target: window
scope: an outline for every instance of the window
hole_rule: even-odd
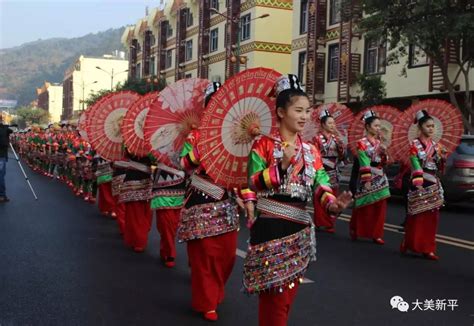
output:
[[[306,53],[307,52],[303,51],[299,53],[298,58],[298,77],[301,82],[304,83],[305,79],[305,75],[306,57]]]
[[[365,39],[364,72],[367,74],[376,74],[385,73],[386,59],[386,43],[381,43],[379,39],[371,40]]]
[[[301,0],[300,15],[300,34],[302,34],[307,33],[308,17],[308,0]]]
[[[226,48],[228,44],[229,40],[228,36],[229,32],[228,28],[228,24],[226,22],[224,29],[224,47]]]
[[[219,0],[211,0],[210,3],[210,8],[215,8],[213,9],[219,10]],[[211,14],[215,12],[211,11]]]
[[[218,28],[217,28],[210,31],[210,47],[209,51],[212,52],[214,52],[218,50]]]
[[[172,36],[173,34],[173,30],[171,25],[170,25],[168,21],[167,20],[165,27],[166,25],[166,34],[167,38],[173,37]]]
[[[173,50],[168,50],[167,49],[166,54],[165,69],[171,68],[172,64],[172,56]]]
[[[155,70],[155,58],[154,56],[150,58],[149,68],[150,74],[151,75],[156,75]]]
[[[409,48],[409,68],[412,68],[425,66],[429,64],[429,59],[425,52],[417,46],[415,45],[410,45]]]
[[[341,20],[341,14],[340,16],[341,10],[341,0],[331,0],[330,2],[330,6],[329,11],[330,9],[329,15],[329,19],[330,25],[333,25],[339,23]]]
[[[246,16],[241,17],[241,41],[250,39],[250,30],[251,18],[251,14],[244,15]]]
[[[137,79],[141,78],[141,63],[138,63],[136,66],[136,77]]]
[[[192,74],[190,73],[191,74],[186,74],[185,77],[186,79],[191,78],[192,78]]]
[[[139,42],[137,42],[136,45],[136,52],[139,53],[141,52],[141,46]]]
[[[192,40],[188,40],[187,42],[186,40],[185,51],[185,61],[190,61],[192,59],[193,47],[193,42]]]
[[[337,80],[338,76],[339,56],[339,44],[334,44],[329,46],[329,48],[328,53],[329,51],[328,60],[328,81],[333,81]]]
[[[150,34],[150,46],[154,46],[156,42],[156,39],[154,35]]]
[[[193,24],[193,15],[189,8],[185,8],[185,12],[186,26],[187,28],[192,26]]]

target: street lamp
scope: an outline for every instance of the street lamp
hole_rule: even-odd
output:
[[[85,87],[88,86],[98,83],[98,81],[95,81],[86,85],[85,86],[84,81],[82,81],[82,111],[84,111],[85,95]]]
[[[114,76],[121,73],[128,72],[129,70],[127,69],[123,71],[114,73],[114,69],[112,68],[111,72],[108,71],[98,66],[95,67],[95,68],[104,72],[108,74],[111,78],[111,92],[113,89],[113,82]]]
[[[233,22],[238,24],[238,28],[237,43],[235,47],[236,51],[235,50],[236,54],[235,56],[234,53],[230,59],[232,63],[237,63],[235,62],[239,61],[239,65],[237,65],[238,71],[240,70],[240,64],[245,64],[245,69],[247,66],[247,58],[243,56],[240,56],[240,52],[241,32],[242,28],[241,21],[239,17],[230,17],[226,15],[221,13],[215,8],[210,8],[210,11],[223,17]],[[266,18],[270,16],[270,14],[266,13],[265,13],[250,20],[249,22],[259,19],[261,19]]]

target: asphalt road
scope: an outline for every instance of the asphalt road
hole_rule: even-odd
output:
[[[40,199],[35,202],[16,163],[13,159],[8,164],[7,189],[11,202],[0,205],[0,326],[19,325],[204,325],[208,323],[190,309],[190,280],[185,245],[179,244],[177,264],[173,270],[164,268],[158,261],[158,234],[153,226],[146,253],[137,254],[123,246],[115,221],[99,215],[96,207],[77,198],[64,184],[26,170]],[[318,261],[312,264],[306,275],[307,282],[301,286],[290,316],[289,325],[474,325],[474,204],[466,203],[444,209],[441,216],[438,241],[438,253],[441,258],[438,262],[428,261],[415,256],[401,256],[398,251],[402,235],[396,228],[404,219],[404,209],[401,200],[394,198],[389,205],[384,246],[379,246],[367,241],[350,242],[348,235],[347,216],[343,215],[338,221],[336,234],[318,233]],[[240,292],[243,260],[248,232],[243,226],[239,236],[238,258],[229,282],[225,302],[218,308],[220,325],[257,325],[257,300]],[[408,312],[402,312],[391,307],[390,300],[395,295],[401,296],[408,304]],[[419,300],[421,310],[413,303]]]

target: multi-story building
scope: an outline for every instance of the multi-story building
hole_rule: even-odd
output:
[[[292,0],[219,0],[185,1],[176,0],[167,2],[163,10],[154,9],[145,17],[126,29],[121,40],[129,52],[129,76],[136,78],[155,76],[166,78],[168,83],[187,77],[200,77],[222,82],[242,69],[263,66],[287,73],[291,71]]]
[[[425,97],[440,97],[449,99],[446,92],[447,88],[444,84],[440,69],[418,47],[412,46],[407,49],[408,57],[400,58],[399,64],[387,65],[387,45],[379,40],[370,40],[363,34],[358,34],[355,28],[363,13],[359,1],[355,0],[349,2],[340,0],[300,0],[293,3],[292,69],[306,83],[306,90],[315,103],[330,102],[357,103],[360,95],[360,90],[356,82],[356,74],[377,75],[386,83],[386,101],[402,108],[410,105],[412,101]],[[456,49],[448,45],[445,57],[446,62],[454,62],[454,56],[459,55],[463,49]],[[452,78],[458,72],[454,65],[450,65],[448,72]],[[463,81],[459,81],[458,89],[462,91],[465,87]],[[471,69],[470,84],[474,83],[474,73]],[[406,68],[406,76],[401,76],[401,72]],[[408,59],[408,65],[404,66]]]
[[[65,72],[63,83],[63,111],[61,117],[62,121],[77,117],[79,113],[86,108],[85,102],[92,93],[103,89],[108,90],[114,89],[118,83],[122,83],[127,80],[128,62],[124,58],[108,55],[101,57],[86,57],[81,55]]]
[[[38,107],[44,109],[49,113],[50,117],[50,122],[60,122],[61,118],[63,101],[63,89],[62,85],[49,83],[50,82],[45,81],[42,87],[36,89]]]
[[[313,103],[334,102],[350,103],[357,106],[361,93],[355,78],[359,74],[380,76],[386,84],[387,102],[402,107],[408,106],[412,101],[426,96],[448,98],[440,70],[422,51],[414,46],[408,48],[409,55],[405,78],[400,76],[406,61],[402,57],[399,64],[387,65],[387,45],[377,40],[368,40],[365,35],[357,33],[355,28],[362,15],[362,9],[358,1],[326,0],[184,0],[168,1],[163,10],[154,9],[145,17],[126,29],[121,41],[129,51],[129,75],[135,78],[145,78],[153,76],[164,76],[168,83],[187,77],[200,77],[223,82],[241,69],[261,66],[275,69],[284,74],[292,72],[300,76]],[[453,63],[453,55],[459,55],[460,50],[448,47],[445,60]],[[461,91],[466,87],[461,79],[457,88]],[[449,70],[449,75],[457,74],[454,65]],[[470,84],[474,84],[474,72],[471,72]]]

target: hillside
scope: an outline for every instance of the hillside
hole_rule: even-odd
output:
[[[120,40],[124,30],[124,27],[117,29],[112,29],[94,34],[89,34],[82,37],[66,39],[67,38],[56,38],[31,42],[13,48],[0,50],[0,89],[2,92],[1,97],[9,97],[18,100],[18,105],[25,105],[36,99],[35,88],[41,86],[45,80],[58,83],[62,82],[65,70],[82,54],[88,56],[101,56],[104,54],[110,54],[115,50],[124,50]]]

